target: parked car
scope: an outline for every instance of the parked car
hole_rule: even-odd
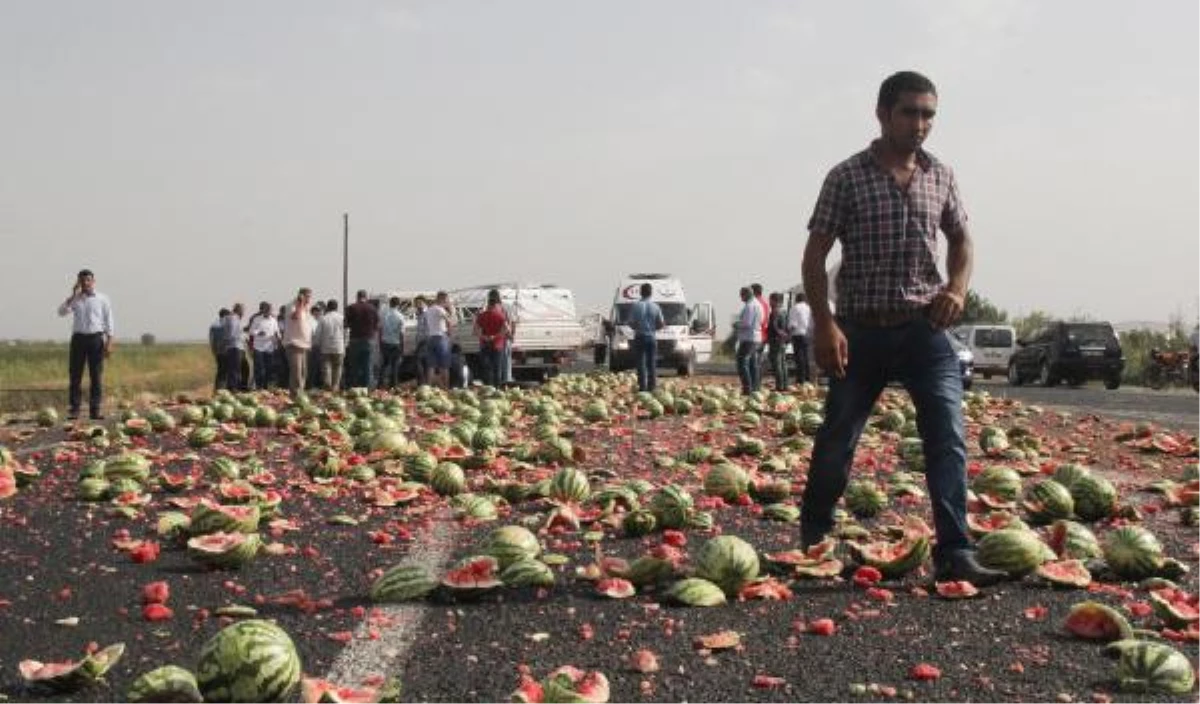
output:
[[[979,324],[968,324],[954,330],[954,335],[966,345],[973,352],[975,363],[975,371],[986,379],[990,379],[993,374],[1002,375],[1006,373],[1009,360],[1017,348],[1015,327],[1007,325]]]
[[[1117,389],[1120,385],[1125,362],[1120,342],[1111,325],[1106,322],[1071,322],[1055,321],[1044,325],[1026,338],[1017,339],[1019,349],[1012,355],[1008,367],[1008,382],[1015,386],[1034,381],[1043,386],[1052,387],[1065,380],[1070,386],[1079,386],[1092,379],[1102,380],[1108,390]]]

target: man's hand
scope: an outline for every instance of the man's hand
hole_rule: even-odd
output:
[[[103,355],[105,359],[109,358],[111,355],[113,344],[112,338],[109,338],[106,342],[103,351]]]
[[[831,318],[826,324],[816,326],[814,344],[815,355],[818,365],[831,376],[838,379],[844,379],[849,360],[848,351],[848,343],[845,336],[835,321]]]
[[[936,329],[946,329],[959,319],[964,309],[964,296],[944,288],[934,299],[929,310],[929,320]]]

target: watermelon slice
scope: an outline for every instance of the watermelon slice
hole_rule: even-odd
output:
[[[1092,577],[1082,561],[1077,559],[1046,562],[1037,567],[1036,576],[1056,586],[1080,588],[1086,588],[1092,583]]]
[[[1132,638],[1133,631],[1129,623],[1119,612],[1105,605],[1090,601],[1073,605],[1063,625],[1066,630],[1077,637],[1107,642],[1116,640]]]
[[[975,597],[979,594],[978,589],[971,583],[967,581],[947,581],[945,582],[936,582],[935,588],[939,596],[945,599],[963,599]]]

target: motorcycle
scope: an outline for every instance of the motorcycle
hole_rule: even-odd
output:
[[[1176,352],[1151,349],[1150,354],[1150,363],[1147,369],[1145,382],[1148,387],[1156,390],[1161,389],[1171,384],[1195,384],[1194,370],[1196,362],[1196,358],[1193,352]]]

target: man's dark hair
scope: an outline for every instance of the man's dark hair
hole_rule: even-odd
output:
[[[366,300],[368,296],[368,292],[365,290],[358,290],[356,294],[357,300],[361,301]]]
[[[496,289],[490,289],[487,295],[487,302],[489,305],[501,303],[501,297],[500,292]]]
[[[222,318],[227,316],[230,314],[230,310],[226,308],[221,308],[218,315]]]
[[[783,294],[779,292],[772,292],[769,297],[769,301],[772,303],[783,303]]]
[[[94,277],[93,272],[89,269],[83,269],[79,271],[78,276],[79,279],[90,276]]]
[[[750,296],[752,292],[749,287],[741,287],[739,291],[739,297],[746,298]]]
[[[398,307],[401,301],[399,297],[394,296],[389,299],[389,305],[392,307]]]
[[[919,73],[911,71],[901,71],[890,76],[883,81],[880,88],[876,107],[890,112],[898,101],[901,94],[906,92],[922,94],[927,93],[937,96],[936,88],[931,80]]]
[[[646,298],[651,296],[653,289],[651,283],[643,283],[640,287],[640,293],[641,297]]]
[[[336,311],[338,308],[338,303],[336,299],[330,299],[326,302],[325,309],[326,312]]]
[[[750,287],[751,290],[756,297],[761,296],[763,292],[763,288],[761,284],[757,283],[753,283]]]

